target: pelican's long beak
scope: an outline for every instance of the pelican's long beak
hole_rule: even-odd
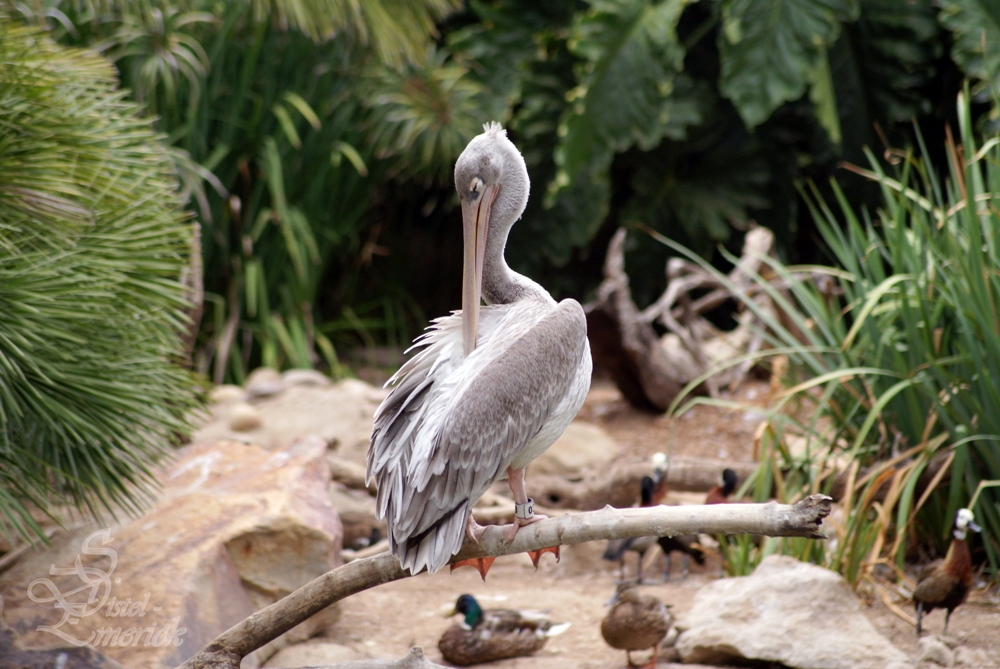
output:
[[[484,259],[491,208],[499,190],[496,185],[485,186],[475,201],[470,198],[462,200],[462,207],[464,242],[464,261],[462,311],[464,351],[466,357],[476,348]]]

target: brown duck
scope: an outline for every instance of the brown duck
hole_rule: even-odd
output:
[[[978,532],[982,529],[974,523],[974,516],[971,510],[962,508],[957,512],[953,534],[953,538],[945,558],[931,563],[924,567],[919,575],[913,598],[916,609],[916,627],[918,636],[922,633],[921,621],[923,613],[928,613],[937,608],[942,608],[947,610],[944,628],[945,635],[951,613],[966,600],[973,581],[973,573],[971,559],[966,539],[967,530]]]
[[[635,582],[622,582],[617,587],[615,595],[609,602],[613,607],[601,623],[601,632],[604,639],[612,648],[626,651],[629,668],[635,667],[629,654],[633,651],[653,650],[652,660],[643,667],[655,668],[659,644],[666,635],[672,622],[672,618],[663,603],[653,596],[640,594]]]
[[[688,573],[688,556],[692,556],[699,565],[704,565],[705,559],[698,535],[680,535],[671,537],[643,536],[609,540],[602,558],[609,561],[618,561],[620,565],[620,579],[625,579],[625,555],[629,552],[638,553],[637,570],[637,583],[643,584],[642,566],[646,553],[658,543],[665,557],[663,582],[669,581],[670,576],[672,552],[683,552],[683,577],[686,578]],[[658,452],[653,458],[654,468],[654,476],[644,476],[640,485],[640,508],[646,508],[660,504],[666,493],[666,488],[661,484],[665,479],[665,470],[666,456]]]
[[[550,637],[560,634],[569,627],[569,623],[553,624],[546,615],[536,612],[496,609],[483,610],[473,595],[463,594],[458,598],[455,608],[449,615],[463,614],[463,620],[449,628],[440,639],[438,646],[445,660],[460,667],[507,658],[530,655],[541,649]]]

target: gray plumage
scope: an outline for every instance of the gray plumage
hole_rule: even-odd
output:
[[[368,478],[378,482],[377,513],[386,519],[390,549],[413,574],[426,568],[432,573],[444,566],[462,545],[469,511],[489,487],[506,476],[509,466],[520,470],[550,446],[576,414],[589,387],[591,362],[582,307],[573,299],[556,303],[540,285],[510,270],[502,257],[509,229],[522,212],[527,201],[528,179],[522,157],[496,124],[472,141],[456,164],[456,184],[461,198],[469,198],[469,183],[495,187],[482,267],[482,294],[488,306],[480,308],[475,348],[465,354],[462,311],[434,320],[427,333],[416,340],[413,347],[421,350],[388,381],[395,387],[377,410],[367,461]]]

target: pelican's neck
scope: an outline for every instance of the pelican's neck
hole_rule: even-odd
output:
[[[510,269],[503,257],[509,231],[517,217],[513,220],[498,222],[496,226],[491,222],[484,256],[482,290],[483,299],[488,304],[511,304],[518,301],[529,299],[555,302],[544,288],[527,277]]]

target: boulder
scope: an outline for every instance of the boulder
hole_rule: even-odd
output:
[[[269,450],[282,448],[307,435],[318,435],[337,451],[338,456],[363,467],[372,430],[374,412],[385,395],[384,391],[356,379],[347,379],[328,386],[304,385],[287,385],[283,392],[269,396],[258,396],[249,401],[262,418],[262,425],[251,433],[252,442]],[[192,437],[193,443],[210,442],[228,439],[245,440],[248,436],[232,429],[228,422],[230,406],[212,405],[210,418]]]
[[[918,662],[930,662],[945,667],[950,667],[954,665],[955,661],[955,653],[946,645],[940,640],[934,637],[929,636],[919,639],[917,646],[917,658]]]
[[[143,516],[106,527],[86,525],[53,537],[51,547],[26,554],[0,577],[0,592],[5,600],[5,618],[27,647],[88,643],[105,655],[133,669],[168,669],[191,657],[222,631],[340,563],[341,525],[329,499],[325,441],[312,438],[275,452],[234,442],[193,444],[178,451],[176,461],[156,475],[162,488],[155,504]],[[328,610],[288,633],[294,639],[304,638],[326,624],[335,611]],[[244,667],[254,667],[266,651],[244,662]],[[287,641],[269,645],[271,653]]]
[[[621,452],[616,442],[601,428],[591,423],[575,420],[568,425],[562,436],[544,453],[530,464],[529,475],[557,475],[578,480],[587,472],[608,468]]]
[[[242,401],[246,398],[247,394],[243,388],[239,386],[226,384],[214,387],[209,393],[209,398],[212,403],[222,404],[234,401]]]
[[[684,663],[738,663],[748,661],[777,662],[796,669],[884,669],[892,663],[907,663],[907,656],[876,631],[864,614],[844,579],[834,572],[784,556],[773,555],[764,559],[751,576],[717,580],[703,587],[695,596],[691,608],[677,623],[680,634],[676,647]]]
[[[254,430],[262,426],[263,420],[258,410],[252,406],[244,402],[240,402],[231,407],[228,419],[230,429],[237,432],[246,432]]]
[[[286,386],[302,385],[306,386],[327,387],[332,385],[331,379],[319,371],[308,369],[294,369],[284,372],[281,376],[282,380]]]
[[[24,649],[14,631],[2,623],[3,601],[0,597],[0,669],[47,669],[54,667],[61,669],[124,669],[120,664],[106,657],[92,648],[62,644],[43,649]]]
[[[265,367],[260,367],[252,372],[247,378],[244,385],[247,393],[251,398],[266,397],[278,394],[285,390],[286,386],[281,374],[276,370]]]
[[[987,667],[995,667],[1000,666],[1000,664],[995,657],[991,657],[984,649],[978,648],[972,648],[965,646],[961,646],[954,651],[956,663],[961,666],[974,667],[981,669]]]
[[[337,663],[365,659],[362,654],[349,647],[334,643],[326,642],[312,642],[288,646],[269,659],[263,666],[267,668],[289,668],[325,666]]]

